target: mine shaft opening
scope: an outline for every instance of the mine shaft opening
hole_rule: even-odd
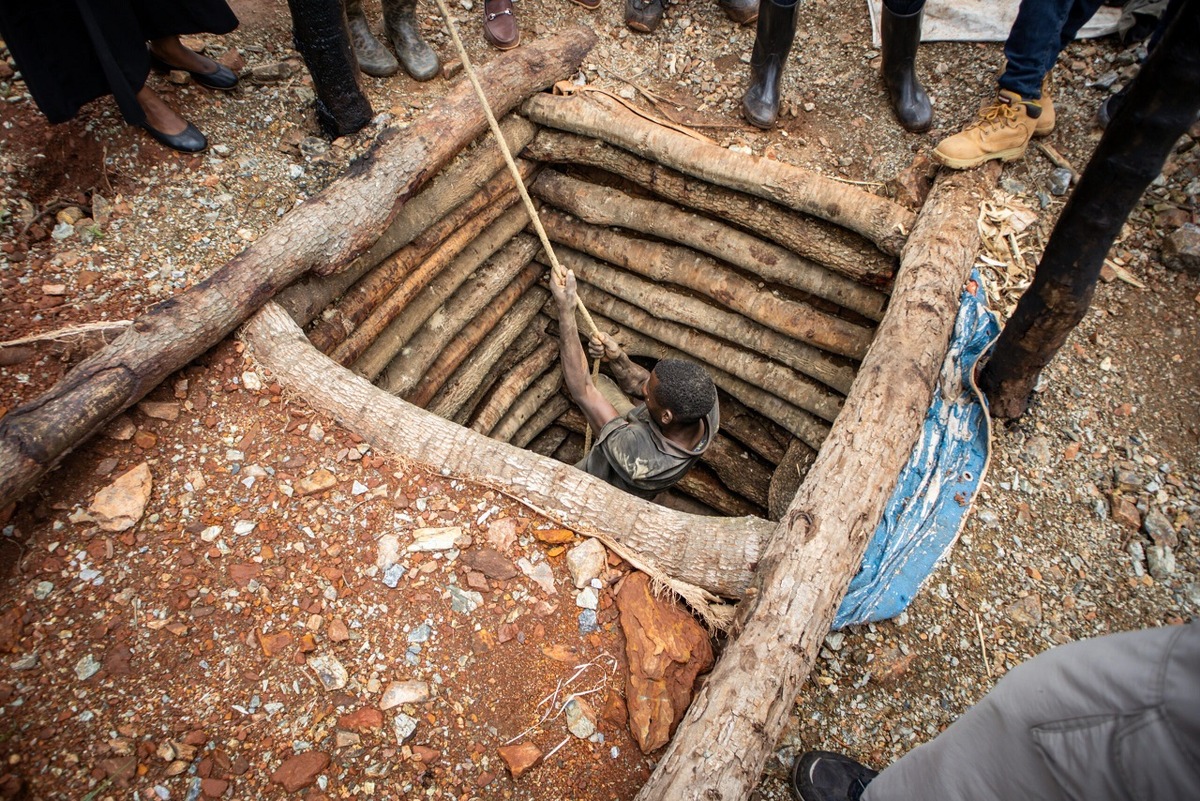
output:
[[[775,204],[676,173],[592,139],[530,126],[517,164],[560,263],[577,275],[580,296],[599,329],[613,335],[631,357],[648,370],[661,358],[686,358],[704,366],[718,388],[721,429],[701,461],[677,484],[654,499],[671,508],[697,514],[779,518],[812,464],[843,402],[885,308],[896,260],[859,234]],[[307,332],[315,345],[340,363],[395,396],[481,434],[571,465],[582,459],[587,422],[563,388],[556,309],[545,284],[550,264],[505,168],[481,172],[455,195],[446,188],[483,147],[478,142],[419,194],[449,194],[436,212],[397,243],[373,247],[360,278],[330,303]],[[386,244],[396,225],[379,239]]]

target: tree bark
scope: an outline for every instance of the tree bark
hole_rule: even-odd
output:
[[[828,422],[832,422],[840,411],[843,399],[824,386],[803,375],[757,353],[731,345],[686,327],[656,319],[635,306],[582,282],[578,288],[578,294],[593,315],[600,314],[687,354],[687,358],[731,375]]]
[[[1023,416],[1041,371],[1051,361],[1088,310],[1106,256],[1128,216],[1150,182],[1157,177],[1176,142],[1195,121],[1200,102],[1200,1],[1184,2],[1175,19],[1134,80],[1127,98],[1108,126],[1050,236],[1032,282],[1019,301],[979,377],[979,385],[988,397],[992,416],[1003,420]]]
[[[784,456],[777,466],[769,481],[767,507],[769,519],[777,521],[783,518],[818,453],[799,439],[793,438]]]
[[[406,340],[468,276],[520,231],[529,220],[522,204],[514,203],[464,247],[441,247],[405,278],[347,339],[333,350],[330,357],[342,364],[352,364],[354,370],[373,380],[385,368]],[[480,216],[489,220],[490,214]]]
[[[471,86],[463,81],[402,134],[389,130],[381,134],[376,149],[336,182],[285,217],[249,247],[200,284],[142,314],[117,341],[86,359],[44,395],[11,411],[0,423],[0,509],[17,500],[69,451],[188,362],[215,344],[268,299],[309,269],[328,274],[340,270],[372,242],[399,209],[442,165],[484,129],[485,119]],[[529,93],[571,75],[595,41],[595,34],[582,26],[537,41],[479,70],[492,107],[501,114]]]
[[[466,419],[465,415],[460,418],[460,411],[479,390],[485,391],[489,374],[493,379],[502,373],[501,362],[510,348],[523,337],[528,337],[531,349],[544,335],[545,318],[541,318],[537,325],[532,324],[549,294],[544,290],[534,286],[514,304],[509,311],[488,330],[477,346],[467,349],[470,353],[455,370],[425,407],[442,417],[461,423]],[[483,332],[485,324],[479,324],[472,333],[477,334]],[[470,413],[474,408],[473,403],[466,411]]]
[[[553,397],[558,395],[563,385],[563,376],[561,370],[551,368],[538,378],[517,400],[488,435],[493,439],[507,443],[527,421]]]
[[[830,431],[828,425],[818,417],[787,402],[761,388],[708,363],[706,368],[717,387],[818,450]],[[593,311],[592,317],[599,328],[613,334],[629,354],[659,359],[672,358],[695,360],[691,354],[666,345],[641,333],[636,329],[620,325],[611,319]],[[548,315],[556,313],[551,302],[543,309]]]
[[[887,298],[883,293],[835,273],[818,263],[725,224],[667,203],[634,197],[614,189],[571,178],[553,170],[544,170],[530,188],[532,193],[554,206],[596,226],[616,226],[681,244],[734,265],[769,282],[785,285],[827,300],[877,322],[881,319]]]
[[[358,64],[351,47],[341,0],[288,0],[293,26],[293,40],[312,78],[316,96],[316,114],[322,129],[333,138],[359,131],[370,121],[373,111],[358,83]]]
[[[571,401],[561,393],[553,397],[522,425],[509,441],[516,447],[527,448],[543,455],[548,455],[553,449],[547,452],[542,445],[540,450],[530,444],[540,439],[547,429],[554,428],[559,428],[556,424],[557,419],[571,407]]]
[[[817,218],[802,215],[774,203],[695,179],[657,163],[640,158],[624,150],[584,136],[542,128],[525,150],[527,156],[545,162],[592,166],[616,174],[661,197],[728,221],[780,245],[801,257],[809,259],[861,284],[883,290],[890,286],[895,270],[895,258],[881,252],[864,238]]]
[[[886,253],[897,255],[915,220],[913,213],[888,200],[831,180],[813,172],[770,159],[739,154],[714,144],[698,141],[673,130],[655,124],[611,102],[600,101],[592,92],[559,97],[545,93],[531,97],[522,107],[522,114],[539,124],[591,136],[699,179],[776,202],[864,235]]]
[[[722,430],[756,453],[770,464],[776,465],[783,459],[789,443],[794,437],[777,424],[764,416],[756,413],[725,392],[720,399],[721,407],[721,426]]]
[[[556,425],[551,425],[539,434],[525,446],[519,447],[525,447],[532,452],[550,459],[567,437],[569,432],[563,427]],[[556,418],[567,407],[563,407],[555,416]],[[563,398],[564,403],[569,406],[570,402]]]
[[[286,313],[270,302],[248,324],[243,333],[256,358],[284,385],[316,407],[329,412],[343,425],[375,446],[416,462],[436,465],[517,498],[560,524],[586,535],[597,537],[640,562],[720,597],[736,597],[748,584],[758,558],[758,548],[772,526],[756,518],[699,519],[667,510],[614,488],[584,472],[480,435],[396,398],[332,362],[314,348]]]
[[[712,258],[683,247],[637,238],[618,232],[589,225],[552,210],[542,210],[540,214],[543,226],[551,240],[638,274],[650,280],[678,285],[695,291],[767,327],[820,349],[858,360],[865,354],[872,337],[872,330],[818,310],[807,304],[779,297],[768,291],[760,290],[754,282],[721,265]]]
[[[511,369],[504,371],[486,403],[474,416],[470,426],[474,430],[489,436],[495,427],[517,400],[539,376],[546,372],[558,360],[559,350],[558,344],[552,340],[545,340],[531,354],[523,359]]]
[[[421,382],[430,366],[436,361],[449,341],[454,339],[473,319],[476,326],[485,324],[479,316],[523,271],[531,273],[521,285],[531,285],[541,275],[541,268],[529,265],[539,245],[534,237],[519,233],[456,288],[451,287],[452,295],[444,297],[438,280],[434,281],[419,300],[426,302],[421,309],[409,307],[385,332],[380,358],[393,354],[380,384],[394,394],[399,394],[420,406],[425,405],[407,396]],[[423,310],[434,303],[439,304],[430,315],[423,315]],[[355,370],[373,379],[372,371],[359,370]]]
[[[447,379],[454,369],[482,339],[485,331],[491,329],[518,300],[535,287],[542,272],[540,265],[528,263],[500,294],[496,296],[492,304],[479,316],[466,337],[457,337],[444,349],[430,371],[424,376],[410,395],[409,401],[422,405],[432,398],[438,386]],[[391,384],[384,382],[384,388],[388,390]]]
[[[452,260],[518,198],[510,176],[506,170],[501,174],[497,174],[474,195],[416,237],[413,242],[388,257],[353,285],[328,312],[316,311],[322,316],[309,332],[309,337],[319,349],[327,353],[351,336],[358,326],[405,281],[416,283],[431,280],[432,273]],[[519,165],[523,173],[531,174],[536,165],[522,160]]]
[[[974,171],[942,174],[922,212],[905,249],[891,303],[844,408],[810,472],[775,531],[735,621],[736,638],[731,640],[705,685],[701,688],[665,754],[637,798],[648,799],[746,799],[755,787],[847,587],[920,430],[943,363],[963,284],[978,251],[977,207],[999,173],[997,165]]]
[[[666,292],[658,285],[567,248],[557,248],[556,253],[561,264],[575,272],[578,279],[645,311],[660,321],[670,321],[733,343],[786,365],[844,394],[848,393],[855,374],[854,363],[798,341],[742,316],[683,293]]]

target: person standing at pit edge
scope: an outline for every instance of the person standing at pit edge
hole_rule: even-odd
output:
[[[231,70],[181,44],[179,36],[199,33],[226,34],[237,28],[238,20],[224,0],[114,0],[102,3],[97,0],[46,0],[36,2],[0,1],[0,31],[37,105],[51,123],[61,123],[73,118],[84,103],[111,93],[127,123],[142,127],[158,142],[179,152],[194,153],[207,149],[206,137],[145,85],[150,69],[187,71],[202,88],[232,90],[239,80]]]
[[[932,109],[928,96],[915,73],[915,60],[920,37],[925,0],[884,0],[881,17],[882,75],[894,113],[903,127],[910,132],[924,132],[932,126]],[[751,82],[743,97],[742,112],[747,121],[760,128],[769,129],[775,126],[779,113],[782,76],[794,40],[801,0],[761,0],[759,7],[756,36],[751,57]]]

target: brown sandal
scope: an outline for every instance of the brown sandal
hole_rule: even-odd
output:
[[[485,39],[500,50],[507,50],[517,47],[520,43],[521,35],[514,14],[512,0],[484,0],[483,6],[484,16],[483,33]]]

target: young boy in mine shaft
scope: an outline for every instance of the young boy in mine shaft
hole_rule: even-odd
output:
[[[610,334],[595,333],[587,345],[592,356],[607,361],[620,387],[603,375],[593,382],[576,324],[576,279],[572,271],[552,271],[549,284],[557,305],[562,366],[566,388],[597,434],[595,445],[575,466],[631,494],[648,499],[678,482],[710,446],[719,429],[719,411],[715,386],[707,372],[697,363],[676,359],[662,359],[650,372],[633,362]],[[635,407],[622,393],[644,400]]]

